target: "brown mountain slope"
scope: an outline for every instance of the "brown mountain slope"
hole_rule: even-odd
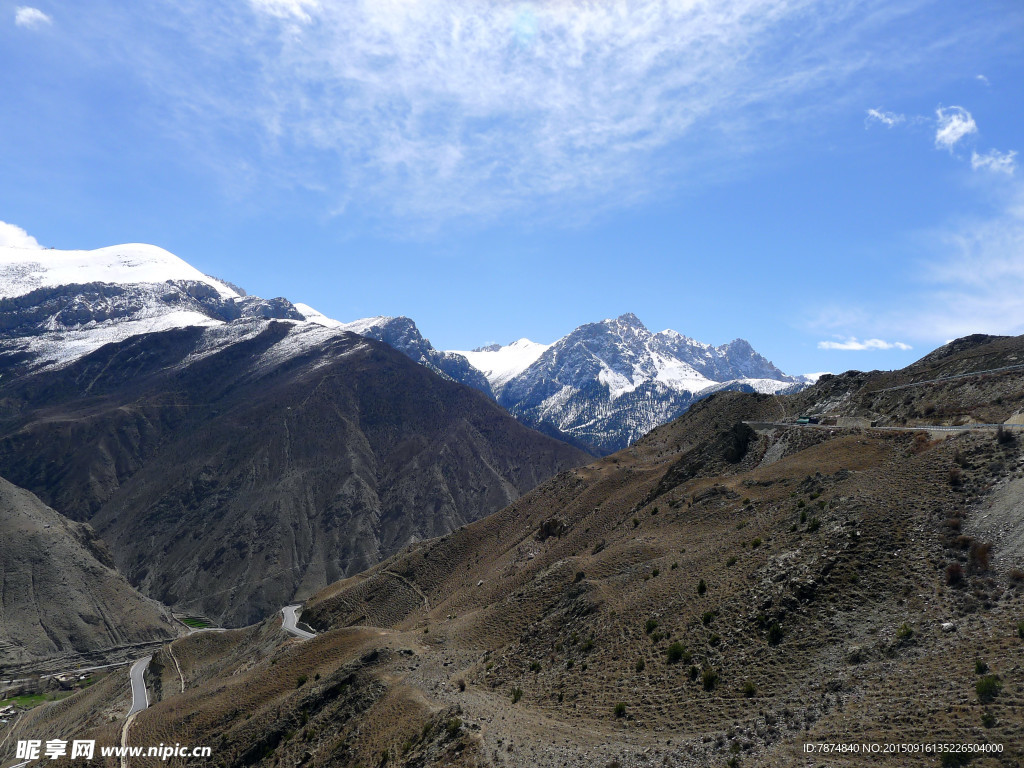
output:
[[[65,369],[18,378],[0,388],[0,468],[71,517],[90,521],[109,544],[121,570],[144,593],[181,608],[203,613],[228,624],[247,624],[346,575],[363,570],[409,542],[439,535],[501,508],[554,473],[589,459],[584,453],[525,428],[483,394],[441,378],[379,342],[306,324],[242,321],[219,329],[190,328],[139,336],[100,349]]]
[[[0,478],[0,658],[0,667],[10,670],[47,659],[63,657],[70,660],[117,647],[168,639],[176,635],[171,621],[162,607],[137,593],[114,568],[108,549],[87,524],[72,522],[40,502],[34,495]]]
[[[273,621],[243,637],[177,641],[192,667],[185,693],[166,698],[136,721],[148,740],[216,741],[223,765],[578,766],[938,766],[939,755],[884,752],[886,744],[999,745],[1000,752],[975,755],[972,766],[1017,766],[1024,760],[1024,629],[1024,530],[1020,502],[1024,487],[1024,440],[982,432],[932,439],[925,433],[789,427],[745,428],[742,421],[767,422],[782,408],[796,412],[821,402],[728,393],[714,396],[627,450],[555,477],[495,515],[404,550],[368,571],[332,585],[308,601],[303,617],[323,633],[312,641],[266,645]],[[950,393],[966,408],[1001,408],[968,379]],[[806,754],[806,743],[876,744],[880,753]],[[998,397],[1020,398],[1021,378],[1013,390]],[[836,393],[835,381],[820,390],[826,399]]]

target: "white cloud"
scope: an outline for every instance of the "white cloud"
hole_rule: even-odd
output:
[[[990,82],[986,76],[982,74],[978,74],[975,78],[984,84],[984,85],[989,86]]]
[[[977,133],[977,126],[970,112],[959,106],[954,106],[946,108],[941,107],[936,110],[937,120],[937,129],[935,137],[935,147],[941,149],[945,149],[952,152],[956,144],[966,136]]]
[[[159,45],[127,35],[111,44],[157,93],[162,129],[190,143],[188,150],[237,183],[271,188],[302,187],[330,195],[331,209],[385,210],[434,222],[456,217],[488,217],[519,208],[562,218],[569,207],[590,217],[603,208],[627,205],[671,187],[748,171],[747,158],[765,147],[820,129],[823,113],[862,101],[860,72],[899,69],[909,46],[889,33],[894,19],[916,13],[916,7],[893,8],[882,0],[856,4],[830,4],[812,0],[623,0],[615,2],[480,2],[476,0],[258,0],[224,4],[179,0],[165,24],[180,36],[183,61],[167,57]],[[245,178],[229,169],[244,166],[273,178]]]
[[[873,108],[866,111],[867,117],[865,120],[866,127],[875,122],[879,123],[889,128],[891,128],[905,121],[905,116],[901,114],[891,112],[887,112]]]
[[[1014,178],[1011,189],[1001,188],[1007,197],[1002,208],[987,218],[978,218],[952,223],[943,230],[925,235],[920,246],[926,255],[905,278],[895,273],[885,278],[898,291],[896,297],[883,304],[833,304],[810,320],[810,328],[819,332],[825,329],[840,334],[855,330],[883,338],[901,338],[915,342],[917,346],[942,344],[952,339],[978,333],[1015,335],[1024,333],[1024,186]],[[862,343],[849,336],[836,336],[840,342],[819,342],[821,349],[859,349]]]
[[[1016,168],[1016,159],[1017,152],[1013,150],[1004,153],[994,149],[984,153],[972,152],[971,161],[971,165],[973,169],[985,169],[1010,175],[1013,175]]]
[[[871,350],[887,350],[896,349],[905,351],[913,348],[904,342],[889,342],[875,338],[859,340],[855,337],[848,337],[841,341],[818,341],[817,348],[825,350],[860,351]]]
[[[31,236],[23,229],[15,225],[0,221],[0,246],[8,246],[22,248],[41,249],[42,247],[35,238]]]
[[[294,19],[307,23],[312,21],[311,13],[320,10],[320,0],[249,0],[256,10],[281,19]]]
[[[41,10],[33,7],[20,6],[15,9],[15,25],[22,27],[32,29],[38,28],[52,23],[52,18]]]

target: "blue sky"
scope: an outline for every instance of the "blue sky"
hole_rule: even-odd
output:
[[[482,2],[478,0],[268,0],[91,2],[0,2],[0,242],[27,235],[50,247],[91,248],[124,242],[151,242],[258,295],[303,301],[342,321],[377,314],[408,314],[438,348],[466,348],[523,337],[549,342],[582,323],[633,311],[653,330],[671,328],[716,345],[742,336],[788,372],[902,367],[950,338],[974,332],[1024,334],[1024,129],[1024,7],[1020,2],[740,0],[708,2]]]

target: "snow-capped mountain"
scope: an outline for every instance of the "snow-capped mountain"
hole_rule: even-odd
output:
[[[267,300],[248,295],[223,281],[207,276],[170,252],[153,245],[129,244],[86,251],[0,247],[0,357],[30,369],[64,366],[111,342],[121,341],[140,334],[189,327],[215,327],[239,321],[289,320],[306,323],[305,318],[290,302],[281,298]]]
[[[346,323],[337,323],[337,328],[381,341],[402,352],[411,359],[427,367],[444,378],[468,385],[483,392],[493,398],[494,393],[486,375],[468,361],[464,353],[436,350],[427,339],[423,337],[413,320],[403,316],[395,317],[379,316]],[[310,313],[306,315],[311,322],[323,322],[323,315]]]
[[[802,388],[805,383],[782,372],[741,339],[717,347],[691,339],[673,330],[651,333],[635,315],[626,314],[617,318],[584,325],[549,346],[522,339],[505,347],[488,347],[462,354],[485,373],[500,403],[523,422],[546,433],[554,434],[597,453],[608,453],[621,449],[655,427],[676,417],[698,398],[725,389],[772,393]]]
[[[521,373],[538,359],[551,345],[538,343],[523,338],[504,346],[494,344],[469,351],[451,351],[466,358],[470,364],[483,373],[495,395],[498,395],[508,381]]]

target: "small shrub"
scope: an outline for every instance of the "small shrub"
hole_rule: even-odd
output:
[[[820,522],[819,518],[815,516],[810,519],[807,525],[807,532],[813,532],[817,531],[820,527]]]
[[[635,669],[637,673],[641,673],[644,671],[646,664],[644,659],[640,658],[636,663]]]
[[[522,696],[523,692],[521,688],[514,687],[511,693],[511,698],[513,705],[519,702]]]
[[[768,629],[767,638],[769,644],[776,645],[780,643],[783,638],[783,631],[782,627],[778,621],[773,621]]]
[[[574,579],[574,583],[579,583],[585,579],[585,573],[582,571],[578,571],[575,575]]]
[[[969,561],[978,571],[987,571],[989,567],[990,552],[993,544],[986,542],[976,542],[970,544],[969,553]]]
[[[594,646],[594,642],[593,638],[588,638],[581,647],[581,649],[584,653],[588,653],[592,650]]]
[[[996,435],[997,443],[1001,445],[1007,445],[1014,442],[1014,436],[1011,430],[1006,429],[1001,425],[997,428]]]
[[[756,695],[757,689],[755,684],[751,681],[747,681],[744,685],[742,690],[744,697],[751,698]]]
[[[659,513],[659,509],[656,505],[651,511],[651,515],[653,516],[658,514]]]
[[[708,643],[713,647],[718,646],[722,638],[717,634],[713,633],[709,638]]]
[[[800,523],[803,524],[807,522],[807,515],[806,510],[802,510],[800,513]]]
[[[614,707],[614,714],[616,718],[620,718],[626,715],[626,704],[623,702],[617,702]]]
[[[702,622],[705,626],[709,626],[716,617],[718,612],[710,610],[703,613],[702,618]]]
[[[989,669],[987,663],[980,659],[976,659],[975,664],[975,673],[978,675],[984,675]]]
[[[304,674],[298,677],[296,686],[297,688],[303,686],[308,680],[308,676]]]
[[[700,579],[697,587],[697,591],[698,595],[702,596],[706,593],[707,589],[706,583],[704,579]]]
[[[948,476],[948,481],[950,486],[955,487],[961,486],[963,481],[962,476],[962,472],[959,466],[956,466],[949,469]]]
[[[652,644],[656,644],[662,640],[664,636],[661,632],[655,631],[651,636]]]
[[[653,618],[649,618],[645,624],[645,633],[649,635],[659,626],[659,622]]]
[[[673,562],[670,568],[670,570],[676,570],[678,567],[678,562]]]
[[[738,558],[735,556],[730,556],[726,561],[726,567],[732,567],[738,562]]]
[[[896,635],[897,639],[902,642],[910,639],[914,633],[913,629],[905,622],[898,628]]]
[[[957,562],[953,562],[948,565],[945,570],[945,581],[948,586],[956,586],[962,582],[964,574],[962,566]]]
[[[999,693],[1002,687],[1002,683],[997,675],[990,674],[982,677],[976,682],[976,691],[979,701],[983,703],[987,703],[993,700]]]
[[[460,692],[464,692],[466,688],[466,682],[465,680],[460,678],[457,682],[457,685]]]
[[[751,502],[751,498],[747,497],[742,500],[741,504],[744,506],[749,505]]]
[[[961,527],[961,522],[960,518],[954,517],[945,520],[944,523],[945,527],[953,531],[960,531]]]
[[[1019,638],[1024,639],[1024,621],[1022,621],[1017,623],[1017,632]]]
[[[1024,583],[1024,570],[1017,568],[1013,568],[1008,571],[1008,576],[1010,583],[1016,585]]]
[[[632,520],[633,528],[635,528],[639,527],[640,523],[640,522],[639,518],[634,517]]]
[[[751,547],[756,549],[757,548],[763,543],[761,537],[757,537],[751,541]]]
[[[566,668],[567,670],[571,670],[574,666],[574,660],[571,658],[566,661]]]
[[[656,568],[655,567],[652,571],[652,577],[658,577],[660,573],[660,569]]]
[[[996,724],[996,717],[987,711],[982,714],[981,719],[982,723],[985,728],[993,728]]]
[[[667,660],[669,664],[675,664],[681,661],[687,663],[691,660],[691,656],[684,646],[678,642],[674,642],[667,648]]]
[[[537,661],[533,661],[530,665],[530,671],[534,673],[538,673],[541,669],[541,664]]]
[[[797,507],[802,509],[806,506],[806,502],[802,499],[798,501]]]
[[[453,737],[457,736],[462,726],[462,721],[458,718],[451,718],[446,722],[445,729],[449,737]]]
[[[706,667],[702,672],[701,676],[702,686],[706,691],[710,691],[714,689],[719,679],[718,673],[712,668]]]
[[[691,665],[689,672],[690,679],[696,681],[700,674],[699,668],[695,665]]]

